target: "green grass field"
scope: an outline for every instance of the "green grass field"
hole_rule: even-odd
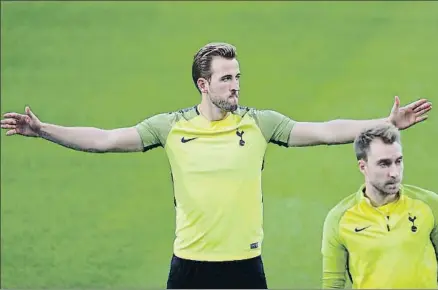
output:
[[[110,128],[130,126],[154,114],[192,106],[200,100],[191,80],[191,58],[198,48],[210,41],[227,41],[237,46],[243,75],[241,104],[261,108],[275,109],[297,120],[318,121],[340,118],[374,118],[387,116],[392,106],[394,95],[400,95],[403,104],[424,96],[438,104],[438,2],[381,2],[252,2],[123,2],[68,2],[1,2],[1,112],[22,111],[28,103],[42,121],[64,125]],[[1,132],[1,288],[163,288],[167,278],[174,234],[174,209],[168,162],[162,148],[147,153],[96,155],[72,151],[42,140],[17,137],[5,137]],[[357,169],[352,145],[288,149],[271,145],[268,150],[264,175],[265,229],[264,258],[270,288],[320,288],[321,270],[320,244],[322,224],[329,209],[343,197],[355,191],[363,180]],[[405,160],[405,182],[438,191],[437,165],[438,119],[435,112],[428,121],[403,133]]]

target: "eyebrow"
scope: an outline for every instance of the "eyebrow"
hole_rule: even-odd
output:
[[[223,78],[232,77],[232,75],[230,74],[228,74],[223,76],[222,75],[221,80]],[[241,73],[239,73],[235,76],[240,77],[241,75]]]
[[[388,158],[382,158],[384,159],[380,159],[376,162],[379,163],[384,163],[382,162],[388,163],[392,162],[392,159]],[[403,158],[403,156],[399,156],[396,160],[396,161],[398,160],[402,160]]]

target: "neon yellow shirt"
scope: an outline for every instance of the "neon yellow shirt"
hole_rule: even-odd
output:
[[[174,243],[174,254],[182,258],[195,260],[218,261],[237,260],[250,258],[260,255],[263,239],[263,204],[261,182],[262,170],[266,148],[270,142],[286,146],[294,121],[275,111],[240,107],[223,120],[210,122],[199,113],[196,106],[185,110],[156,115],[141,122],[136,127],[143,141],[145,151],[160,146],[164,148],[170,163],[173,181],[176,215],[176,237]]]
[[[438,288],[437,279],[437,258],[436,253],[438,242],[438,194],[410,185],[401,186],[400,196],[396,201],[377,208],[373,206],[363,193],[364,186],[356,193],[349,196],[336,205],[328,214],[324,224],[322,247],[323,263],[323,288],[344,288],[347,273],[354,289],[373,288],[403,288],[407,289],[418,288]]]

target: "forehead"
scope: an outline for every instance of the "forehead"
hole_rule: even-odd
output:
[[[386,159],[396,159],[402,156],[402,147],[400,143],[396,142],[395,142],[391,144],[385,144],[382,140],[378,139],[376,139],[371,142],[370,146],[369,153],[368,152],[369,159],[373,159],[376,160],[385,158]]]
[[[212,75],[213,74],[218,74],[223,75],[230,74],[234,75],[240,72],[239,65],[237,59],[228,59],[218,56],[217,56],[212,59],[211,68]]]

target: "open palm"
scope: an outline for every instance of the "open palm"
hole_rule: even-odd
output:
[[[8,129],[5,135],[9,136],[17,134],[29,137],[38,137],[40,132],[41,124],[40,120],[33,114],[29,107],[25,107],[25,114],[21,114],[13,112],[4,114],[4,119],[1,120],[1,129]]]
[[[401,130],[406,129],[410,127],[427,119],[428,117],[427,113],[432,109],[432,104],[426,99],[421,99],[403,107],[400,107],[400,99],[396,95],[394,105],[392,109],[390,114],[389,119],[397,128]]]

